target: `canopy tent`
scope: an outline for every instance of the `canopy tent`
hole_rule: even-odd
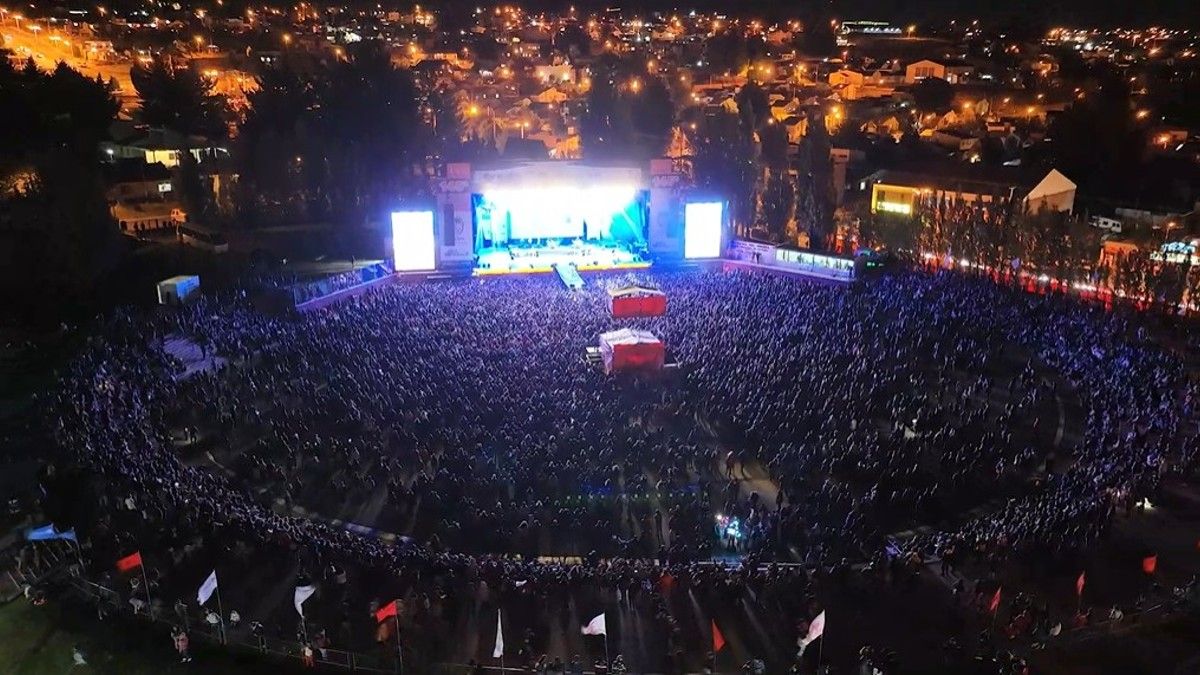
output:
[[[657,289],[635,286],[609,290],[609,305],[611,316],[618,318],[644,316],[660,316],[666,313],[666,295]]]
[[[633,329],[621,329],[601,334],[599,340],[599,346],[606,373],[618,371],[642,369],[651,370],[662,370],[665,360],[665,348],[661,341],[648,331]]]

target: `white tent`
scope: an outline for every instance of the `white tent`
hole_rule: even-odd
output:
[[[200,289],[200,278],[196,276],[176,276],[162,281],[157,284],[158,303],[176,305],[185,302]]]
[[[1071,213],[1073,206],[1077,185],[1056,169],[1052,169],[1038,184],[1034,186],[1026,196],[1025,201],[1029,211],[1035,213],[1043,208],[1053,211]]]
[[[661,340],[648,331],[626,328],[601,334],[599,338],[599,348],[604,362],[605,372],[610,373],[616,370],[647,368],[657,370],[662,368],[665,360],[665,350]]]

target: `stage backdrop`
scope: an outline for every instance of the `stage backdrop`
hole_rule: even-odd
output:
[[[627,167],[592,166],[568,162],[541,162],[498,169],[475,171],[472,182],[476,249],[500,245],[516,240],[565,239],[617,239],[640,245],[645,244],[645,215],[647,194],[641,169]]]

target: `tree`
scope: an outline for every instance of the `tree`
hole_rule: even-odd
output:
[[[832,165],[830,157],[831,146],[822,111],[819,107],[812,107],[808,113],[809,119],[806,133],[800,144],[798,156],[798,218],[800,226],[806,229],[809,234],[811,247],[816,250],[824,250],[830,245],[833,231],[834,193],[832,175]]]
[[[926,77],[917,82],[912,91],[916,107],[919,111],[928,112],[944,113],[953,108],[954,88],[948,81],[940,78]]]
[[[750,60],[750,47],[746,38],[739,31],[727,30],[716,34],[704,42],[704,60],[715,73],[724,70],[736,72],[741,70]]]
[[[764,221],[773,241],[782,241],[787,238],[787,226],[791,221],[796,202],[795,195],[795,185],[787,171],[771,171],[762,199]]]
[[[802,12],[802,22],[804,29],[799,39],[798,49],[808,56],[830,56],[836,53],[837,49],[836,37],[831,17],[827,10],[818,3],[812,3],[807,6],[810,11]]]
[[[623,97],[630,107],[630,116],[635,134],[636,146],[642,150],[638,155],[648,155],[652,157],[661,155],[668,141],[675,122],[674,107],[669,90],[661,78],[652,77],[645,80],[645,84],[636,91],[628,91]]]
[[[752,128],[757,129],[764,125],[770,114],[768,95],[756,82],[750,81],[740,88],[735,97],[739,112],[745,123]]]
[[[157,58],[146,66],[138,64],[131,71],[131,79],[141,101],[138,113],[140,119],[147,124],[168,129],[184,135],[198,135],[210,138],[223,138],[226,134],[228,113],[225,98],[213,93],[213,83],[189,68],[175,68],[162,58]]]
[[[313,130],[313,117],[317,104],[316,83],[285,66],[265,69],[259,76],[257,89],[248,95],[248,111],[240,125],[234,148],[235,160],[240,176],[235,197],[237,208],[243,220],[252,223],[263,217],[273,220],[287,220],[306,216],[309,193],[303,182],[304,159],[307,154],[313,162],[320,156]]]
[[[1048,135],[1050,155],[1046,164],[1057,168],[1078,184],[1080,188],[1094,194],[1118,195],[1127,194],[1132,186],[1137,186],[1144,165],[1145,133],[1129,106],[1130,92],[1125,79],[1111,78],[1095,94],[1075,103],[1057,117],[1050,127]]]
[[[675,123],[675,108],[668,85],[659,78],[645,75],[643,63],[606,54],[599,58],[592,68],[591,84],[580,117],[580,136],[584,154],[589,157],[616,157],[646,159],[659,156],[664,152]]]
[[[562,29],[555,39],[556,45],[559,49],[566,50],[579,55],[586,56],[590,54],[591,50],[591,40],[587,32],[581,25],[576,23],[568,25]]]
[[[260,79],[261,89],[250,98],[251,109],[240,129],[237,161],[243,172],[242,208],[279,220],[302,218],[331,218],[344,223],[362,222],[381,215],[399,198],[422,189],[416,166],[429,139],[417,111],[415,86],[409,72],[396,69],[381,49],[368,45],[353,51],[346,59],[304,77],[286,68],[268,72]]]
[[[191,152],[184,152],[181,157],[177,172],[177,178],[179,185],[180,200],[190,220],[205,222],[214,216],[214,207],[211,188],[206,184],[206,179],[202,176],[199,163]]]
[[[67,309],[88,310],[94,291],[119,262],[121,249],[119,233],[108,209],[99,163],[99,146],[120,107],[103,81],[90,79],[61,64],[49,75],[29,66],[17,70],[5,59],[0,59],[0,132],[0,248],[0,300],[8,314],[54,320]]]
[[[736,225],[745,226],[751,223],[754,215],[754,189],[757,179],[757,156],[751,130],[747,129],[738,115],[725,111],[720,111],[706,118],[699,124],[695,139],[695,152],[692,163],[692,176],[695,186],[702,190],[725,196],[729,199],[731,216]]]
[[[619,156],[625,153],[632,145],[632,125],[628,108],[621,100],[615,81],[601,76],[594,76],[591,88],[588,92],[584,110],[580,117],[580,138],[584,156],[592,158]]]

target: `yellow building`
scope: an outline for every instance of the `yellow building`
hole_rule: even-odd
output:
[[[1073,209],[1076,185],[1057,170],[1052,170],[1038,181],[1032,182],[1018,178],[979,178],[967,176],[965,167],[961,174],[951,175],[894,171],[881,171],[866,179],[871,185],[871,213],[912,215],[920,198],[987,203],[997,199],[1021,198],[1029,211],[1047,210],[1070,213]]]

